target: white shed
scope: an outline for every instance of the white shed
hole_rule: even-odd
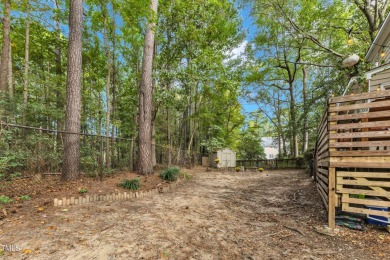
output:
[[[230,149],[226,148],[225,149],[219,150],[216,152],[210,155],[210,165],[214,167],[220,168],[225,167],[236,167],[236,152]],[[218,158],[219,159],[219,163],[217,164],[213,161]]]

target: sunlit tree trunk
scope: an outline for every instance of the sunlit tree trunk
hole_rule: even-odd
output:
[[[7,85],[9,68],[9,55],[11,46],[10,37],[10,22],[11,4],[11,0],[4,0],[4,7],[3,30],[3,34],[2,49],[0,67],[0,92],[1,98],[4,103],[3,107],[0,109],[2,110],[0,114],[1,116],[0,120],[6,121],[6,102],[4,102],[7,94]]]
[[[155,24],[153,16],[153,20],[149,20],[146,30],[142,68],[142,74],[139,95],[139,132],[138,163],[138,173],[145,175],[149,175],[153,173],[152,148],[152,113],[153,109],[152,102],[152,71],[154,47],[155,29],[156,24]],[[158,0],[151,0],[150,8],[154,16],[157,15]]]
[[[82,50],[83,4],[83,0],[75,0],[70,1],[69,24],[69,33],[68,56],[66,97],[67,101],[66,111],[65,130],[68,132],[74,132],[78,133],[80,129],[81,91],[82,58]],[[76,134],[66,134],[64,140],[64,155],[62,173],[62,180],[68,180],[77,179],[79,175],[80,163],[80,136]]]
[[[110,47],[108,43],[107,34],[107,19],[108,13],[106,7],[107,6],[102,6],[103,10],[103,34],[104,44],[106,55],[107,62],[106,87],[106,128],[105,135],[107,136],[111,136],[110,132],[111,108],[111,100],[110,96],[111,80],[111,54]],[[106,147],[106,166],[107,168],[111,168],[110,144],[110,138],[106,137],[105,139]]]

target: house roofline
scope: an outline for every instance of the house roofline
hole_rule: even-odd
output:
[[[379,42],[382,40],[385,41],[387,37],[384,34],[388,35],[390,32],[390,13],[389,13],[386,18],[378,33],[375,38],[368,51],[365,57],[365,61],[372,62],[376,55],[376,54],[380,48],[380,45],[383,45],[378,43]],[[384,32],[387,31],[387,33]],[[381,38],[385,37],[384,38],[384,39]]]

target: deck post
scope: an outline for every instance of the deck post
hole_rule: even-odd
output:
[[[328,224],[329,228],[335,228],[335,215],[336,201],[335,189],[336,171],[334,167],[330,167],[332,168],[329,168],[329,178],[328,197]]]

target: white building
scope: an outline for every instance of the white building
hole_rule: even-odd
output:
[[[267,159],[276,159],[278,155],[278,139],[273,137],[262,137],[261,140],[262,145],[264,149],[264,153],[265,153]]]
[[[226,149],[219,150],[216,152],[210,155],[210,159],[209,163],[211,166],[219,168],[224,167],[236,167],[236,152],[230,149],[226,148]],[[217,164],[213,161],[218,158],[220,160],[218,164]]]

